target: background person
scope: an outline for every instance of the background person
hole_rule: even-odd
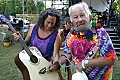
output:
[[[88,5],[84,2],[80,2],[80,3],[73,5],[69,8],[69,14],[74,26],[74,29],[71,31],[70,32],[66,38],[64,49],[64,55],[70,59],[74,60],[74,61],[76,65],[76,71],[77,69],[80,73],[83,70],[86,74],[88,78],[88,80],[111,80],[112,78],[112,74],[113,70],[112,66],[114,63],[118,58],[115,51],[111,40],[108,34],[104,28],[101,28],[94,31],[95,30],[91,30],[90,25],[90,19],[89,17],[91,14],[89,10]],[[97,47],[99,48],[97,52],[96,51],[94,57],[95,58],[89,59],[84,58],[87,56],[86,55],[95,47]],[[61,60],[61,64],[66,62],[65,61],[64,59],[62,62]],[[64,58],[66,57],[61,57],[61,59]],[[74,80],[76,79],[77,80],[77,76]],[[95,48],[94,50],[94,51],[97,49]],[[78,77],[79,79],[79,76]]]
[[[67,35],[70,31],[72,24],[69,17],[66,17],[64,21],[64,27],[63,31],[60,32],[62,42],[61,47],[63,47],[65,42],[65,39]]]
[[[103,10],[102,16],[103,14],[102,19],[104,23],[104,25],[107,25],[107,23],[109,15],[107,8],[104,12]]]

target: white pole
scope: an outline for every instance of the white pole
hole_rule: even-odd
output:
[[[46,0],[45,1],[45,10],[46,8]]]
[[[24,0],[22,0],[22,5],[23,17],[23,39],[24,37]]]

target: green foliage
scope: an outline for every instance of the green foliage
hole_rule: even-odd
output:
[[[112,3],[112,9],[115,9],[117,14],[120,14],[120,0],[114,0],[116,1]]]
[[[0,13],[3,14],[8,14],[14,16],[17,14],[22,14],[23,12],[23,5],[22,0],[0,0]],[[42,2],[38,2],[36,7],[33,1],[34,0],[24,0],[24,13],[27,14],[37,14],[44,9],[44,3]]]

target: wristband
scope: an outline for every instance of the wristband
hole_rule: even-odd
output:
[[[84,61],[86,60],[82,60],[82,66],[83,70],[85,68]]]
[[[87,67],[88,65],[88,60],[84,60],[84,66]]]

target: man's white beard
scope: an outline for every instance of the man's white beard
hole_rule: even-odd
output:
[[[86,24],[85,27],[78,26],[74,26],[74,30],[78,31],[83,32],[91,28],[90,25],[91,24]]]

